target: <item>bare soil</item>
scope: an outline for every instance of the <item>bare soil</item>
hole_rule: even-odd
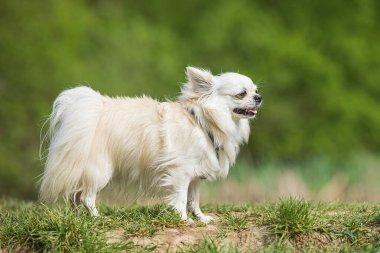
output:
[[[209,224],[204,226],[189,225],[184,227],[172,228],[166,228],[164,227],[153,236],[151,237],[133,237],[125,238],[123,230],[112,231],[107,233],[108,243],[117,243],[125,240],[132,241],[136,246],[141,247],[152,245],[156,246],[155,252],[174,252],[180,249],[196,246],[204,239],[213,239],[219,246],[228,245],[239,248],[241,251],[256,250],[262,247],[265,243],[265,236],[266,232],[261,228],[253,226],[253,225],[242,231],[238,232],[233,231],[221,234],[216,224]]]

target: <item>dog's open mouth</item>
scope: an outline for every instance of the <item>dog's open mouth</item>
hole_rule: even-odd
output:
[[[257,113],[257,109],[255,108],[235,108],[233,111],[234,113],[248,117],[254,117]]]

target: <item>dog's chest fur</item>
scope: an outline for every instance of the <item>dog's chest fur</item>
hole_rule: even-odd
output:
[[[183,104],[167,102],[161,104],[160,117],[162,121],[162,129],[163,147],[161,156],[164,157],[162,165],[172,167],[193,167],[193,177],[198,177],[203,179],[214,180],[218,178],[223,178],[227,176],[230,166],[234,164],[237,155],[239,151],[239,145],[248,140],[249,132],[249,127],[248,120],[240,120],[236,121],[223,115],[217,115],[216,111],[212,117],[198,108],[185,106]],[[167,110],[178,110],[179,113],[167,113]]]

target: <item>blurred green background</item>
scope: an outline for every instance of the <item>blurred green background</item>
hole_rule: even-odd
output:
[[[239,72],[249,76],[257,83],[265,103],[253,123],[250,143],[242,149],[237,166],[232,169],[229,181],[209,187],[207,192],[224,191],[232,197],[225,200],[234,200],[234,187],[253,193],[247,200],[258,200],[286,194],[302,194],[314,198],[380,199],[378,182],[380,178],[378,153],[380,149],[380,0],[293,1],[289,0],[220,1],[131,1],[45,1],[1,0],[0,8],[0,195],[36,200],[36,180],[44,168],[38,157],[41,127],[57,94],[64,89],[81,84],[89,85],[108,95],[135,95],[148,94],[159,99],[174,98],[178,95],[180,84],[185,80],[184,69],[188,64],[209,69],[214,73],[228,71]]]

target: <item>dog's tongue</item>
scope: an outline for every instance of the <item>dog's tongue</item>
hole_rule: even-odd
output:
[[[251,109],[251,108],[247,110],[249,113],[256,114],[257,112],[257,110],[255,109]]]

